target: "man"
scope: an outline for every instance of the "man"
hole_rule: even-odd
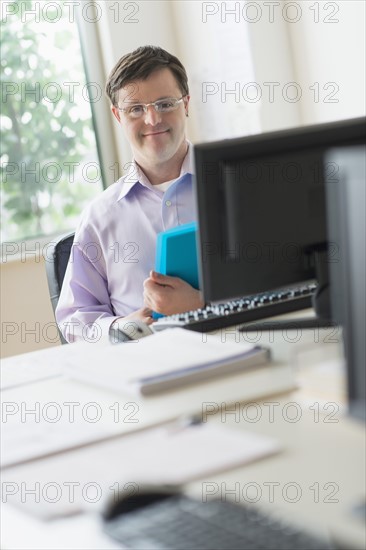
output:
[[[127,321],[136,319],[152,324],[152,310],[165,314],[177,313],[204,306],[200,292],[178,278],[163,276],[152,271],[155,261],[156,234],[178,225],[194,221],[196,217],[192,185],[193,155],[192,146],[186,139],[186,120],[190,98],[186,72],[179,59],[159,47],[145,46],[122,57],[111,72],[106,85],[106,92],[111,102],[112,113],[123,129],[132,149],[134,160],[127,174],[107,189],[89,205],[83,213],[75,238],[56,313],[57,321],[66,340],[70,342],[82,339],[96,341],[107,335],[112,324],[122,318]]]

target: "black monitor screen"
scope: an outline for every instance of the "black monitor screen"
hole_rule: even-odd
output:
[[[365,143],[365,119],[357,119],[252,136],[195,146],[196,184],[199,224],[200,268],[201,284],[205,300],[210,302],[219,301],[277,288],[317,278],[319,266],[316,265],[317,253],[326,250],[328,241],[326,224],[325,181],[335,175],[336,167],[324,157],[330,147]],[[334,252],[328,245],[328,255]]]

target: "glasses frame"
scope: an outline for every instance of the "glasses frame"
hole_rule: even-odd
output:
[[[140,116],[134,116],[127,111],[133,107],[138,106],[142,106],[144,114],[147,114],[149,106],[153,106],[157,113],[161,112],[163,111],[158,111],[157,104],[166,101],[171,100],[175,100],[175,107],[170,110],[165,112],[171,112],[176,111],[180,103],[182,103],[184,99],[188,95],[184,95],[179,98],[169,97],[160,99],[146,104],[144,103],[134,103],[136,104],[131,103],[129,107],[125,108],[117,107],[118,110],[125,113],[129,118],[134,119],[138,119],[143,116],[142,112]]]

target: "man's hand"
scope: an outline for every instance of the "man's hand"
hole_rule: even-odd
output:
[[[167,276],[151,271],[149,278],[144,281],[144,301],[146,306],[157,312],[165,315],[169,315],[186,311],[200,308],[205,305],[200,292],[178,277]]]
[[[153,322],[152,314],[152,310],[147,307],[144,307],[122,318],[125,320],[139,320],[149,325]]]

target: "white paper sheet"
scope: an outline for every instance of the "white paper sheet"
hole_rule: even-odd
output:
[[[214,473],[234,468],[278,451],[280,447],[276,441],[270,438],[211,422],[190,426],[186,426],[178,421],[162,427],[154,428],[87,448],[40,460],[28,465],[15,467],[5,471],[3,476],[2,485],[10,493],[13,487],[15,493],[6,495],[7,501],[36,516],[47,519],[88,511],[99,510],[119,494],[135,493],[144,483],[185,484],[194,479],[205,478]],[[34,494],[25,495],[26,487],[37,488],[38,503]]]

